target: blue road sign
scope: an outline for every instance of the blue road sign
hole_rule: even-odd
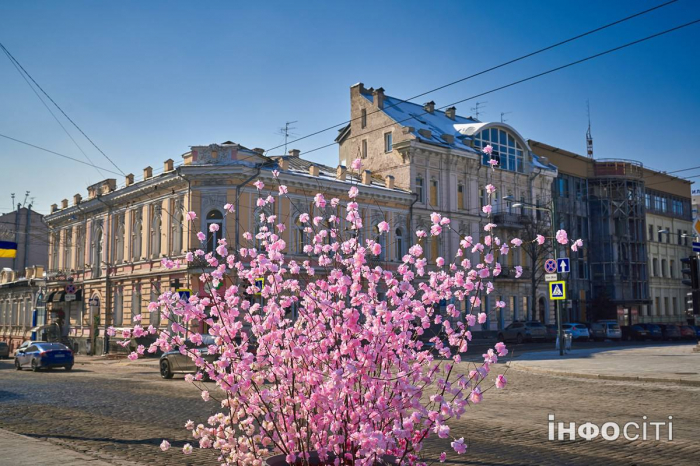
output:
[[[189,289],[178,289],[176,290],[180,297],[180,299],[182,299],[186,301],[189,300],[192,291]]]
[[[700,242],[692,242],[693,252],[700,252]]]
[[[556,261],[557,269],[558,273],[566,273],[570,272],[570,263],[569,258],[558,258]]]
[[[264,286],[264,278],[256,278],[255,281],[255,285],[258,290],[255,294],[257,295],[261,295],[262,290]]]
[[[553,259],[547,259],[544,264],[545,271],[548,273],[555,273],[557,270],[557,264],[555,260]]]

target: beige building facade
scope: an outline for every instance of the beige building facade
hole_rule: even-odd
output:
[[[511,126],[498,122],[484,122],[457,115],[457,108],[437,109],[434,102],[419,105],[386,95],[383,89],[368,89],[361,82],[350,88],[350,122],[338,135],[340,165],[348,166],[357,158],[362,159],[363,166],[375,176],[394,175],[396,187],[413,192],[412,203],[407,213],[410,235],[418,229],[430,230],[430,213],[439,212],[450,217],[454,232],[422,240],[426,258],[433,263],[437,257],[452,258],[459,247],[460,238],[465,236],[482,237],[484,225],[488,222],[482,208],[486,201],[485,185],[492,184],[498,188],[493,203],[494,223],[500,224],[496,235],[505,240],[520,236],[536,214],[526,206],[515,208],[511,205],[516,202],[546,206],[550,199],[552,182],[557,174],[556,167],[533,153],[527,141]],[[498,296],[488,295],[483,304],[484,309],[489,309],[489,320],[483,329],[497,331],[515,320],[537,319],[547,323],[554,323],[554,315],[545,296],[546,290],[544,283],[540,284],[533,295],[529,277],[533,271],[522,250],[515,250],[503,263],[504,272],[497,282]],[[495,170],[491,169],[481,150],[490,143],[499,164]],[[513,267],[520,264],[525,270],[522,279],[514,279]],[[503,300],[508,306],[502,311],[492,311],[496,300]],[[548,233],[551,225],[543,224]]]

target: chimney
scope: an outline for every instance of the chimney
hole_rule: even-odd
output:
[[[452,106],[453,107],[449,107],[445,112],[445,115],[452,120],[455,120],[456,111],[456,107]]]
[[[453,144],[454,142],[454,135],[448,134],[442,134],[441,137],[445,142],[449,144]]]
[[[380,109],[383,109],[385,96],[384,93],[384,89],[380,87],[380,88],[377,89],[373,91],[374,101],[375,106]]]
[[[52,204],[50,210],[51,213],[57,212],[58,208],[57,204]]]
[[[394,189],[395,185],[395,180],[394,176],[391,175],[387,175],[385,178],[385,187],[389,189]]]
[[[285,171],[287,171],[289,168],[289,163],[288,159],[284,157],[280,157],[278,160],[278,163],[280,170]]]
[[[152,167],[148,166],[149,167],[144,168],[143,173],[143,178],[144,180],[152,178]]]
[[[103,182],[101,188],[102,194],[107,194],[115,190],[116,188],[116,179],[108,179],[104,181]]]
[[[97,190],[95,186],[94,185],[88,187],[88,191],[89,199],[91,199],[95,198],[97,194]]]
[[[73,205],[79,205],[82,200],[82,196],[79,194],[75,194],[73,198]]]
[[[371,171],[369,170],[364,170],[362,173],[362,177],[361,179],[362,183],[366,185],[370,185],[371,183]]]
[[[125,178],[125,184],[127,187],[133,185],[134,183],[134,175],[132,174],[127,174]]]
[[[174,161],[171,159],[167,159],[164,163],[164,172],[174,171]]]
[[[64,209],[68,207],[68,201],[67,199],[63,199],[61,202],[61,209]]]
[[[336,178],[339,180],[344,181],[346,180],[347,168],[343,165],[338,165],[336,174]]]
[[[317,166],[312,164],[309,168],[309,174],[314,177],[318,177],[319,175],[319,167]]]
[[[424,104],[424,110],[429,113],[432,114],[434,113],[435,103],[434,101],[431,101]]]
[[[39,265],[35,266],[34,267],[34,272],[33,274],[35,278],[42,278],[44,274],[44,267]]]
[[[296,149],[291,149],[293,150],[289,150],[288,155],[292,157],[299,157],[300,153],[300,150]]]
[[[30,279],[34,278],[34,268],[32,267],[25,267],[25,277],[26,279]]]
[[[418,132],[420,135],[426,139],[431,139],[432,135],[432,133],[430,130],[424,129],[419,129]]]

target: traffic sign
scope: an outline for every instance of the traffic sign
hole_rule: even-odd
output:
[[[556,281],[558,279],[558,275],[555,273],[551,273],[553,274],[545,274],[545,281],[548,282]]]
[[[551,300],[566,300],[566,281],[554,281],[549,283],[549,294]]]
[[[189,300],[190,296],[191,296],[192,290],[188,289],[178,289],[175,291],[179,294],[180,298],[181,299],[185,300]]]
[[[544,268],[546,273],[555,273],[557,270],[557,264],[555,260],[553,259],[547,259],[544,264]]]
[[[693,252],[700,252],[700,242],[692,242]]]
[[[69,284],[65,286],[65,290],[66,294],[75,294],[77,290],[76,286],[72,284]]]
[[[257,278],[255,281],[255,285],[258,289],[258,291],[256,293],[256,295],[260,295],[264,286],[264,277],[262,278]]]
[[[66,293],[64,297],[64,301],[67,302],[71,302],[76,300],[76,294],[72,293]]]
[[[557,258],[556,263],[557,261],[557,271],[560,273],[569,273],[570,271],[570,263],[569,258]]]

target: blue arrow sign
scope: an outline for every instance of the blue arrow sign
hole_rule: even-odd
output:
[[[693,252],[700,252],[700,242],[692,242]]]
[[[557,271],[560,273],[566,273],[570,272],[570,265],[569,258],[558,258],[556,261],[557,267]]]

